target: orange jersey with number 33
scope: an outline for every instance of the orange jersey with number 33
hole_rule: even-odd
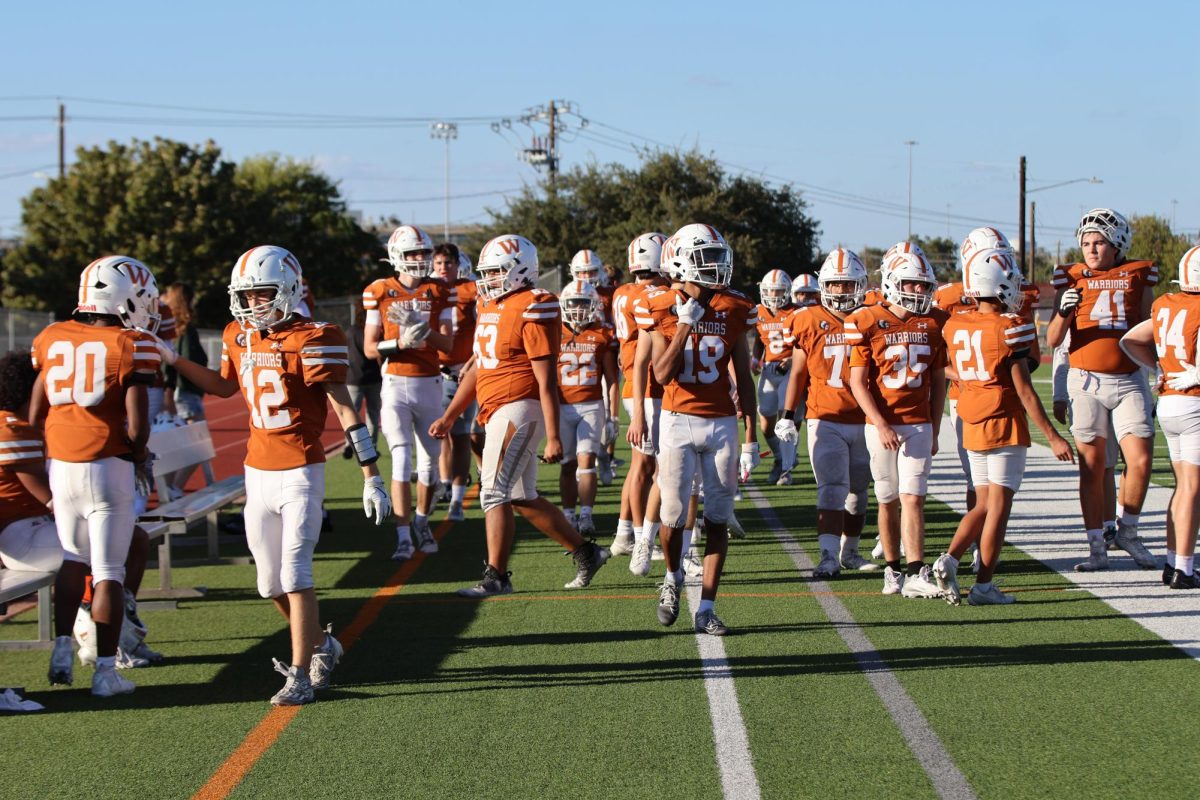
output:
[[[946,364],[945,346],[941,331],[946,319],[945,313],[933,308],[928,314],[911,314],[903,320],[893,312],[891,304],[886,302],[877,305],[862,307],[847,317],[845,324],[846,341],[852,346],[850,367],[867,367],[867,385],[888,424],[913,424],[931,421],[931,382],[927,373]]]
[[[245,332],[237,322],[228,324],[223,335],[220,373],[225,379],[238,381],[250,412],[250,435],[245,464],[258,470],[283,470],[326,461],[321,440],[327,416],[327,399],[322,383],[345,383],[348,366],[347,340],[342,330],[335,325],[301,319],[264,333],[259,331]]]

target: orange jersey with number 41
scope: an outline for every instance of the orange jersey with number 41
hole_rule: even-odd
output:
[[[1081,300],[1071,321],[1070,331],[1069,362],[1071,367],[1102,373],[1127,374],[1139,368],[1121,350],[1118,343],[1123,334],[1141,321],[1142,298],[1146,291],[1158,283],[1158,269],[1151,261],[1132,261],[1117,265],[1106,271],[1095,271],[1081,263],[1056,266],[1052,283],[1058,293],[1071,288],[1080,290]]]

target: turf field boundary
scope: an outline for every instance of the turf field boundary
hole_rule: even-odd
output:
[[[304,706],[272,707],[196,793],[192,796],[193,800],[223,800],[231,794],[278,739]],[[360,608],[351,622],[338,633],[345,653],[349,653],[365,631],[375,622],[393,597],[401,591],[424,561],[426,554],[418,550],[412,558],[402,564]],[[454,523],[445,518],[433,532],[438,543],[447,535]],[[464,508],[469,507],[478,493],[477,482],[468,491],[464,499]]]
[[[748,735],[737,697],[734,678],[721,637],[700,633],[695,634],[712,724],[716,757],[724,800],[759,800],[761,792],[750,749]],[[690,611],[689,619],[694,616],[701,600],[701,587],[699,579],[689,578],[686,582],[686,595]]]
[[[1014,546],[1158,636],[1176,646],[1193,659],[1200,659],[1200,631],[1195,624],[1200,617],[1200,592],[1169,589],[1161,584],[1161,569],[1164,562],[1166,512],[1173,489],[1150,483],[1139,524],[1141,537],[1159,562],[1158,570],[1140,570],[1123,550],[1109,551],[1110,571],[1079,574],[1072,567],[1088,557],[1078,498],[1078,465],[1056,460],[1048,447],[1035,443],[1030,447],[1021,487],[1015,495],[1006,537],[1006,546]],[[959,514],[965,513],[964,478],[958,458],[954,429],[947,419],[941,427],[938,454],[934,457],[927,492]],[[1004,569],[1003,556],[996,576],[1002,585]]]
[[[830,589],[827,583],[814,580],[811,584],[816,601],[858,663],[860,668],[900,731],[902,736],[932,784],[937,795],[944,800],[975,800],[975,792],[924,715],[843,603]],[[770,503],[758,488],[748,484],[743,489],[745,496],[751,500],[766,524],[799,571],[810,575],[815,566],[796,539],[789,534]]]

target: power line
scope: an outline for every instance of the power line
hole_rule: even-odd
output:
[[[444,200],[446,195],[409,198],[378,198],[358,200],[348,200],[352,205],[369,204],[397,204],[410,203],[439,202]],[[473,198],[496,195],[506,195],[521,191],[521,188],[510,188],[510,189],[486,191],[454,195],[448,197],[453,200]]]
[[[22,170],[1,174],[0,175],[0,180],[29,175],[40,171],[52,169],[57,165],[54,164],[48,164],[50,165],[45,165],[28,168]]]

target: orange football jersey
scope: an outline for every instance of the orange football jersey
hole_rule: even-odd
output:
[[[690,342],[684,348],[681,368],[673,380],[665,386],[662,410],[702,417],[735,416],[736,410],[732,393],[734,389],[729,367],[733,349],[738,338],[757,323],[756,305],[744,295],[734,289],[726,289],[713,294],[706,307],[704,315],[689,335]],[[654,321],[654,329],[670,340],[676,334],[677,320],[673,307],[683,294],[675,289],[645,295],[646,310]]]
[[[375,280],[363,291],[363,303],[367,324],[381,326],[381,340],[398,338],[400,331],[399,326],[388,319],[388,309],[395,304],[403,301],[421,312],[431,329],[437,330],[443,319],[451,320],[458,301],[456,290],[433,278],[426,278],[411,289],[405,287],[396,276]],[[387,374],[417,377],[438,375],[439,371],[439,353],[427,340],[419,347],[403,349],[386,359],[383,370]]]
[[[859,308],[847,317],[845,324],[846,341],[852,346],[850,366],[867,368],[867,383],[881,413],[889,424],[912,424],[931,421],[931,382],[926,377],[926,371],[944,366],[946,362],[945,346],[941,331],[946,319],[945,313],[933,308],[928,314],[912,314],[902,320],[892,311],[891,303],[885,303]]]
[[[789,338],[793,318],[799,309],[795,306],[790,304],[774,313],[764,305],[760,304],[756,308],[756,322],[757,334],[764,347],[762,360],[766,363],[788,361],[791,357],[792,346]]]
[[[33,467],[44,470],[44,446],[42,436],[23,419],[13,412],[0,409],[0,530],[17,520],[46,515],[50,512],[23,485],[14,467]]]
[[[438,352],[439,364],[443,366],[458,366],[469,360],[472,354],[474,335],[476,302],[478,295],[476,283],[471,279],[459,278],[453,286],[457,298],[455,303],[453,315],[453,346],[449,354]]]
[[[537,358],[558,358],[561,324],[558,298],[551,293],[537,288],[527,288],[494,300],[481,300],[478,307],[474,344],[476,360],[478,419],[484,424],[496,410],[507,404],[525,399],[539,399],[539,388],[530,361]]]
[[[618,287],[597,285],[596,290],[601,302],[601,315],[604,322],[610,326],[614,325],[613,312],[615,292]]]
[[[1155,345],[1161,370],[1164,375],[1183,370],[1183,361],[1195,366],[1198,355],[1198,337],[1200,333],[1200,295],[1179,292],[1162,295],[1154,301],[1151,313]],[[1160,388],[1160,395],[1180,395],[1200,397],[1200,386],[1181,391],[1169,388],[1164,381]]]
[[[963,448],[978,452],[1009,446],[1029,446],[1030,438],[1027,417],[1012,381],[1011,364],[1014,357],[1025,356],[1036,339],[1036,327],[1017,314],[984,313],[972,309],[952,316],[943,329],[950,364],[958,375],[959,394],[956,412],[963,421]]]
[[[961,310],[975,308],[976,304],[974,299],[965,294],[963,285],[961,281],[944,284],[938,287],[934,294],[933,305],[951,316]]]
[[[1139,368],[1121,350],[1118,343],[1126,331],[1141,322],[1141,304],[1145,292],[1158,283],[1158,269],[1151,261],[1129,261],[1103,272],[1093,271],[1082,263],[1056,266],[1052,283],[1058,292],[1073,288],[1080,290],[1081,300],[1070,323],[1069,363],[1071,367],[1102,373],[1127,374]]]
[[[558,386],[560,403],[570,404],[601,400],[603,396],[601,383],[604,353],[614,353],[616,344],[615,331],[604,323],[595,323],[577,333],[565,324],[561,325],[558,364]]]
[[[169,305],[162,302],[159,306],[160,321],[157,334],[163,341],[172,342],[177,337],[177,333],[174,315]],[[164,388],[166,384],[166,376],[161,368],[155,374],[154,379],[151,386],[155,388]]]
[[[298,318],[291,323],[266,332],[244,332],[237,322],[229,323],[223,334],[220,372],[225,379],[238,381],[250,412],[250,434],[245,465],[262,470],[283,470],[326,461],[321,440],[327,415],[327,399],[322,383],[345,383],[348,366],[348,349],[345,334],[335,325]]]
[[[621,351],[622,365],[625,381],[622,397],[633,398],[632,372],[640,331],[651,331],[656,326],[648,304],[650,297],[669,290],[669,287],[647,284],[637,286],[637,292],[630,292],[628,307],[622,311],[630,328],[630,340],[627,351],[624,342]],[[647,371],[646,398],[661,399],[664,394],[664,389],[654,376],[652,365],[647,363]],[[614,310],[618,306],[614,300]]]
[[[788,337],[792,346],[804,351],[808,375],[806,410],[806,419],[820,419],[847,424],[864,424],[864,413],[854,398],[849,385],[850,347],[846,339],[843,320],[823,306],[813,306],[801,310],[792,317]]]
[[[125,393],[130,384],[152,385],[161,363],[153,338],[149,334],[114,326],[95,326],[71,320],[50,325],[35,338],[31,353],[34,367],[43,373],[45,390],[50,405],[45,424],[45,438],[48,457],[68,462],[86,462],[114,456],[131,456],[126,425]]]
[[[864,292],[863,305],[875,305],[884,302],[885,299],[882,290],[878,288],[869,288]]]

